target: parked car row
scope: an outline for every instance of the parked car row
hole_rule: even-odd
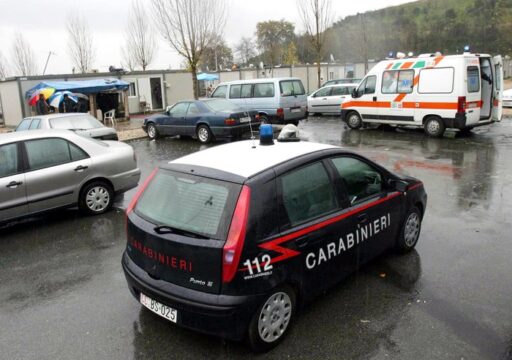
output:
[[[86,214],[101,214],[111,207],[115,196],[137,186],[140,176],[133,147],[117,141],[101,141],[66,130],[45,130],[19,131],[0,135],[0,223],[49,210],[67,207],[77,206]]]

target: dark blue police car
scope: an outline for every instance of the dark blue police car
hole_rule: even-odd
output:
[[[416,179],[395,174],[362,156],[338,147],[301,141],[273,143],[270,125],[262,125],[261,142],[243,141],[215,147],[192,154],[160,166],[148,178],[127,209],[127,244],[122,263],[130,291],[144,306],[180,326],[223,337],[238,340],[247,339],[254,351],[265,351],[277,345],[288,331],[298,304],[304,304],[386,250],[392,248],[407,252],[414,248],[418,240],[427,199],[422,182]]]
[[[256,130],[259,125],[259,117],[255,111],[246,111],[229,101],[221,99],[206,99],[204,100],[194,100],[178,102],[164,113],[153,115],[145,119],[142,127],[150,139],[155,139],[161,136],[172,136],[179,135],[182,137],[192,137],[196,138],[203,143],[208,143],[216,139],[224,139],[235,140],[241,138],[243,134],[252,130]]]

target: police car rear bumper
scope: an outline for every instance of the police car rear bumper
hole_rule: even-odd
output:
[[[153,279],[133,262],[125,252],[122,258],[122,265],[130,292],[139,302],[140,292],[157,301],[178,311],[177,325],[186,328],[211,335],[238,341],[244,338],[251,318],[258,306],[263,301],[264,295],[238,296],[211,294],[181,287],[165,281]]]

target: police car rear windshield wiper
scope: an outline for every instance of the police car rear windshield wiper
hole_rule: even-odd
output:
[[[172,233],[186,236],[201,239],[209,239],[208,237],[201,234],[169,226],[165,225],[161,225],[154,228],[154,231],[159,234],[167,234]]]

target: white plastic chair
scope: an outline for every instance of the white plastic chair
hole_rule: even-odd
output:
[[[107,125],[107,122],[110,121],[110,122],[113,128],[114,127],[116,126],[115,112],[115,109],[113,109],[104,113],[104,124]]]

